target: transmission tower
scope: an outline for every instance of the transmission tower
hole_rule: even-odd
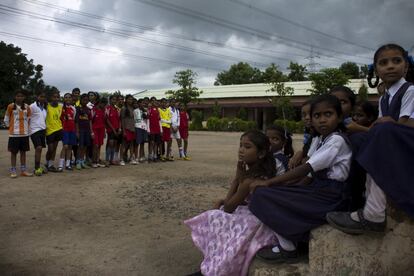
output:
[[[314,49],[312,45],[310,52],[310,55],[307,57],[305,58],[309,60],[309,64],[308,62],[306,65],[309,69],[309,73],[313,73],[317,72],[317,66],[321,65],[315,61],[316,58],[320,58],[314,51]]]

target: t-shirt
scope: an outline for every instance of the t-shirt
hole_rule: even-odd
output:
[[[76,109],[74,106],[70,105],[62,108],[61,119],[63,127],[63,130],[68,132],[72,132],[76,131],[75,123]]]
[[[145,130],[147,130],[147,125],[145,121],[144,116],[145,112],[139,108],[135,109],[134,110],[134,115],[135,127],[138,128]]]
[[[62,125],[61,117],[62,109],[63,108],[62,104],[58,104],[55,108],[50,104],[49,103],[47,107],[46,126],[46,135],[49,135],[57,131],[62,130],[63,126]]]
[[[30,107],[26,104],[24,104],[24,110],[18,104],[10,103],[7,108],[4,119],[4,123],[9,127],[9,137],[23,137],[29,135],[29,120],[31,116],[31,111]]]
[[[188,129],[189,123],[188,124],[189,120],[189,116],[187,112],[185,111],[180,111],[180,123],[179,128],[184,130]]]
[[[171,107],[170,106],[171,114],[172,114],[171,121],[171,126],[174,128],[178,128],[180,125],[180,112],[177,108]]]
[[[117,130],[120,128],[120,116],[118,108],[115,107],[111,105],[107,105],[105,109],[105,115],[108,120],[114,129]],[[112,130],[108,125],[107,127],[107,132],[111,134]]]
[[[100,129],[105,128],[105,111],[102,109],[101,109],[94,107],[91,112],[92,116],[92,128],[95,129]]]
[[[337,133],[333,133],[322,140],[322,136],[314,137],[308,153],[309,159],[306,163],[310,164],[314,172],[328,169],[326,174],[327,178],[339,181],[345,181],[348,177],[351,163],[352,153],[350,146],[344,139],[344,138]]]
[[[160,115],[158,109],[154,107],[151,107],[148,111],[149,130],[149,133],[152,134],[157,134],[161,133],[160,124]]]
[[[47,112],[46,108],[41,106],[41,105],[36,102],[35,102],[30,105],[31,113],[29,128],[29,134],[32,134],[38,131],[47,129],[46,128],[46,120]]]
[[[166,108],[164,109],[162,108],[158,108],[161,121],[161,123],[162,127],[169,128],[171,127],[171,122],[172,114],[170,108]]]
[[[90,126],[89,122],[90,122],[92,118],[90,109],[87,107],[78,107],[76,113],[76,118],[75,120],[78,125],[78,128],[80,132],[90,132]]]

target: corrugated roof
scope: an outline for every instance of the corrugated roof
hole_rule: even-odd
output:
[[[204,92],[200,95],[200,99],[234,98],[255,97],[266,97],[277,94],[274,92],[266,92],[272,87],[268,84],[264,83],[259,83],[255,84],[231,85],[202,87],[197,87]],[[303,81],[299,82],[285,82],[285,86],[294,88],[294,96],[306,96],[310,95],[309,89],[312,89],[311,81]],[[165,92],[169,90],[173,90],[176,88],[166,88],[168,89],[146,90],[132,95],[137,98],[152,97],[161,98],[166,97]],[[357,93],[363,82],[368,88],[368,94],[377,94],[377,90],[369,88],[366,80],[358,79],[353,79],[346,85],[350,88],[356,93]]]

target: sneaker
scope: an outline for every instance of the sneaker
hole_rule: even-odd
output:
[[[174,161],[174,157],[172,156],[171,156],[167,158],[167,161]]]
[[[37,176],[41,176],[43,173],[43,172],[42,168],[39,168],[34,170],[34,174]]]
[[[120,164],[120,162],[118,161],[111,161],[110,164],[111,165],[119,166]]]
[[[188,156],[185,156],[183,159],[184,160],[189,161],[192,159]]]
[[[81,163],[82,170],[83,169],[88,169],[91,167],[85,163]]]
[[[131,165],[136,165],[139,163],[134,159],[133,158],[130,162]]]
[[[167,160],[165,156],[161,156],[160,159],[163,163],[164,162]]]
[[[57,168],[57,172],[63,172],[63,167],[58,166],[60,167]]]
[[[71,171],[73,170],[73,168],[70,164],[69,166],[66,166],[65,169]]]
[[[81,163],[77,163],[76,165],[76,169],[79,170],[83,169],[82,168],[82,167]]]
[[[32,177],[33,175],[33,174],[26,171],[22,171],[20,174],[20,176],[28,177]]]
[[[123,161],[124,160],[120,161],[119,165],[124,166],[125,166],[125,162]]]
[[[139,161],[140,163],[144,163],[146,160],[146,158],[144,157],[140,158]]]
[[[13,178],[17,178],[17,172],[15,170],[11,170],[10,173],[10,177]]]
[[[50,166],[46,169],[50,172],[58,172],[58,170],[52,165]]]
[[[45,165],[44,167],[40,167],[42,170],[42,174],[47,174],[48,172],[47,166]]]
[[[98,164],[97,163],[93,163],[92,166],[92,168],[98,168]]]

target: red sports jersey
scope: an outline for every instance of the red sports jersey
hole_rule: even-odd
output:
[[[61,116],[60,118],[62,122],[63,130],[68,132],[72,132],[76,131],[75,122],[76,109],[74,106],[70,105],[71,106],[64,106],[62,109]]]
[[[179,128],[182,129],[188,129],[189,123],[189,116],[187,112],[185,111],[180,111],[180,123]]]
[[[160,115],[158,109],[159,108],[151,107],[148,111],[149,129],[149,133],[152,134],[157,134],[161,133],[160,120]]]
[[[104,128],[105,126],[105,112],[103,109],[99,109],[95,107],[92,110],[92,128],[95,129]]]
[[[120,116],[119,112],[117,108],[111,105],[107,105],[105,109],[105,115],[106,117],[109,121],[114,129],[117,130],[120,128]],[[112,130],[108,125],[107,127],[107,132],[111,134]]]

